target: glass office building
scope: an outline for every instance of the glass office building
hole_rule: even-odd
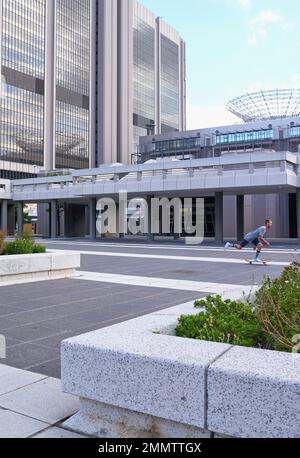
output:
[[[133,152],[138,152],[139,137],[147,135],[149,126],[155,124],[155,71],[156,65],[155,60],[156,56],[155,51],[155,20],[152,25],[148,23],[135,12],[133,20]]]
[[[159,17],[158,18],[145,7],[133,0],[133,122],[133,157],[138,153],[139,137],[149,134],[156,134],[185,130],[185,56],[181,51],[184,43],[177,31]]]
[[[0,177],[14,179],[34,176],[47,170],[87,168],[115,162],[131,163],[135,155],[137,159],[139,137],[146,135],[149,128],[155,133],[172,130],[180,130],[185,127],[180,121],[180,106],[178,102],[182,69],[179,49],[181,40],[178,33],[135,0],[0,0],[0,59],[2,72],[1,99]]]
[[[45,22],[46,4],[45,0],[3,0],[0,4],[2,8],[2,26],[1,49],[2,71],[0,160],[10,162],[42,166],[44,159],[44,110],[45,46]],[[6,178],[23,176],[18,171],[0,170],[0,176]]]
[[[56,168],[87,168],[89,164],[89,102],[90,80],[90,0],[57,0],[56,24]]]
[[[0,177],[7,178],[18,178],[34,176],[42,169],[46,167],[49,145],[45,144],[45,126],[48,120],[53,130],[53,160],[50,168],[84,168],[89,166],[89,141],[90,59],[90,37],[91,9],[90,0],[58,0],[54,1],[42,0],[0,0],[1,38],[2,47],[0,56],[2,71],[1,98],[1,124],[0,157],[1,164]],[[46,81],[53,77],[52,93],[46,102]],[[53,68],[47,68],[47,62],[51,61],[46,53],[56,55]]]

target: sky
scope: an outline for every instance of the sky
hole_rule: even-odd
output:
[[[230,124],[240,120],[226,110],[226,104],[230,99],[248,92],[253,92],[264,89],[300,87],[300,0],[139,0],[143,4],[178,30],[187,45],[187,125],[189,129]]]

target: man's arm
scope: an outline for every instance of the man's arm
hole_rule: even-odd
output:
[[[272,245],[262,236],[261,236],[257,238],[259,239],[259,241],[263,244],[264,244],[269,247]]]

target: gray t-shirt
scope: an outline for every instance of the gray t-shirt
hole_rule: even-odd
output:
[[[249,233],[245,236],[245,240],[249,242],[251,242],[259,237],[264,237],[267,231],[266,227],[265,226],[261,226],[254,231]]]

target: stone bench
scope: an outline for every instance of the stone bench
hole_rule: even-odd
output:
[[[300,437],[300,355],[237,347],[229,345],[178,338],[174,332],[178,317],[182,314],[197,313],[192,302],[67,340],[62,343],[62,385],[65,392],[80,397],[80,411],[66,422],[65,426],[76,431],[101,437],[131,438],[136,437],[170,437],[179,438],[228,436],[233,437]]]
[[[39,254],[21,255],[0,256],[0,285],[5,285],[35,281],[41,281],[51,279],[58,279],[70,277],[75,274],[75,269],[80,268],[80,253],[68,252],[53,253],[52,252]]]

